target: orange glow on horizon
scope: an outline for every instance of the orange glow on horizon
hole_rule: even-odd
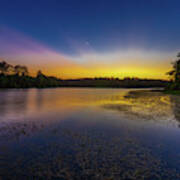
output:
[[[163,79],[167,80],[169,78],[166,74],[166,72],[170,71],[171,67],[171,65],[167,64],[162,64],[164,65],[154,66],[150,65],[142,66],[135,65],[129,66],[123,66],[113,65],[110,67],[104,66],[103,68],[103,64],[101,67],[97,66],[92,66],[86,67],[75,65],[62,66],[54,65],[49,65],[43,66],[36,68],[29,67],[30,73],[34,77],[39,69],[44,73],[44,74],[50,76],[54,76],[63,79],[69,79],[84,78],[105,77],[113,77],[122,79],[126,77],[149,78],[147,79]]]
[[[1,58],[11,64],[16,65],[18,64],[27,66],[29,70],[31,76],[35,76],[38,70],[40,70],[46,75],[51,76],[55,76],[59,78],[66,79],[84,78],[88,77],[92,78],[97,77],[117,77],[121,79],[125,77],[151,78],[156,79],[168,79],[166,72],[171,71],[171,63],[175,58],[177,52],[170,52],[151,50],[140,48],[135,47],[131,47],[126,49],[120,48],[115,49],[117,50],[107,50],[103,52],[99,52],[92,47],[91,50],[82,51],[81,47],[76,47],[78,52],[75,57],[75,55],[71,55],[65,54],[58,52],[43,44],[38,42],[34,39],[28,37],[23,34],[6,29],[1,33],[0,37],[3,37],[3,43],[1,40],[0,44],[3,44],[2,48],[5,52]],[[11,38],[8,37],[11,35]]]

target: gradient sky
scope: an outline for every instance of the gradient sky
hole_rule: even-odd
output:
[[[17,63],[28,66],[32,74],[40,68],[44,73],[64,78],[71,78],[105,76],[112,76],[122,78],[128,76],[132,77],[134,76],[144,78],[167,78],[165,72],[171,68],[171,64],[180,48],[180,0],[25,0],[0,0],[0,59],[4,59],[10,63],[17,64]]]

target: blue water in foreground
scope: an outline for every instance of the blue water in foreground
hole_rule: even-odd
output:
[[[84,180],[89,179],[97,180],[114,179],[167,179],[180,180],[180,96],[176,96],[166,95],[160,92],[151,92],[147,90],[135,89],[122,89],[59,88],[55,89],[18,89],[0,90],[0,179],[80,179]]]

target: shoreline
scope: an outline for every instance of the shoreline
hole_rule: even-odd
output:
[[[179,95],[180,97],[180,90],[164,90],[163,92],[166,94],[175,95]]]

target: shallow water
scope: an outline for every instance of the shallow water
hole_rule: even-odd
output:
[[[22,89],[0,90],[0,178],[5,179],[92,179],[174,179],[172,180],[180,179],[180,106],[180,97],[167,95],[157,92],[151,92],[146,90],[126,89],[64,88],[58,88],[56,89]]]

